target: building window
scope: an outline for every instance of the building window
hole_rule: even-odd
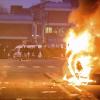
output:
[[[46,27],[45,29],[45,33],[53,33],[53,28],[51,27]]]

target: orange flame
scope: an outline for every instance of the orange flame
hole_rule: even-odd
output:
[[[71,52],[71,53],[68,59],[68,68],[72,76],[71,78],[67,78],[66,75],[67,77],[67,73],[65,74],[63,79],[68,81],[70,84],[79,85],[86,85],[90,82],[92,81],[89,76],[90,76],[90,74],[92,67],[92,63],[93,59],[92,56],[89,55],[94,51],[94,38],[90,32],[88,31],[90,30],[84,30],[86,31],[82,32],[78,35],[75,33],[73,29],[70,29],[69,33],[69,37],[66,39],[67,49],[67,53],[70,52]]]
[[[73,23],[76,24],[75,31],[74,29],[70,29],[67,38],[65,39],[67,47],[66,51],[67,59],[67,63],[68,61],[66,68],[68,70],[65,74],[63,79],[68,81],[71,84],[78,85],[82,85],[82,84],[86,85],[93,80],[90,79],[90,74],[95,72],[97,69],[99,73],[100,72],[100,68],[97,66],[100,66],[100,32],[100,4],[99,0],[93,3],[90,2],[89,4],[84,2],[83,0],[83,2],[80,0],[80,4],[79,8],[75,9],[70,15],[69,19],[69,23]],[[96,9],[94,9],[94,11],[92,11],[93,9],[91,8],[95,7],[94,8],[96,7]],[[86,5],[83,4],[85,3]],[[89,5],[90,3],[90,7]],[[85,6],[85,10],[84,8]],[[69,70],[69,74],[68,72]]]

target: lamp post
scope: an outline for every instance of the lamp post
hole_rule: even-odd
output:
[[[45,44],[45,28],[46,18],[46,14],[43,3],[41,6],[41,12],[40,10],[41,15],[40,19],[41,21],[42,27],[41,25],[42,31],[42,43]]]
[[[34,20],[34,14],[32,12],[32,20],[33,18],[32,23],[32,37],[34,37],[35,43],[36,45],[37,43],[37,22],[35,18]]]
[[[35,28],[35,44],[37,44],[37,22],[35,20],[35,26],[34,24]]]

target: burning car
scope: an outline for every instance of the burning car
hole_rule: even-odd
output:
[[[63,79],[68,81],[70,84],[77,85],[86,85],[92,82],[100,81],[96,77],[96,75],[99,76],[96,74],[99,69],[100,71],[99,65],[100,67],[99,59],[100,61],[100,47],[99,49],[100,43],[99,44],[100,40],[100,37],[98,35],[94,34],[89,30],[88,29],[84,31],[83,30],[80,34],[74,33],[76,32],[72,29],[70,29],[69,33],[69,37],[68,35],[66,41],[67,47],[66,51],[67,63],[66,67],[67,71],[66,70],[65,75]],[[67,74],[70,73],[70,75]],[[69,69],[69,73],[68,71]]]

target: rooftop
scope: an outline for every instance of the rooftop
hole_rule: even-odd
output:
[[[72,8],[72,6],[70,2],[66,3],[62,2],[49,2],[45,4],[45,7],[50,8],[67,8],[65,9],[69,8]]]
[[[66,3],[62,2],[58,2],[46,1],[47,2],[40,3],[36,5],[34,5],[31,7],[29,8],[40,7],[41,7],[42,4],[42,7],[46,8],[50,8],[63,9],[69,9],[73,8],[71,2]]]

